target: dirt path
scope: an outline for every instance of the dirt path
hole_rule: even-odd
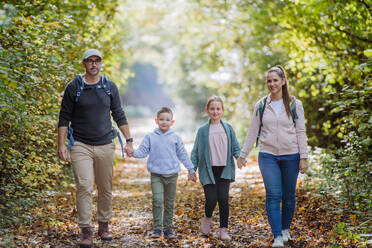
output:
[[[199,234],[199,221],[203,214],[204,195],[200,183],[187,182],[187,171],[183,168],[179,176],[174,220],[174,228],[177,238],[173,240],[151,238],[152,229],[151,196],[149,174],[146,169],[145,160],[125,159],[125,161],[119,161],[115,167],[113,213],[111,228],[114,237],[113,241],[106,243],[101,242],[96,236],[94,242],[96,247],[261,247],[269,247],[272,241],[264,207],[265,201],[263,185],[256,161],[252,161],[242,170],[237,170],[236,181],[231,184],[230,197],[230,208],[229,231],[233,238],[231,242],[223,242],[217,239],[218,221],[218,211],[214,212],[213,231],[209,237],[204,237]],[[76,224],[76,212],[73,185],[70,185],[65,192],[60,192],[52,196],[47,194],[34,209],[34,213],[36,221],[31,224],[20,224],[14,228],[14,237],[7,247],[75,247],[78,239],[79,228]],[[321,207],[323,203],[313,198],[309,193],[298,191],[298,202],[297,209],[293,224],[294,241],[286,247],[330,247],[327,234],[331,233],[332,219]],[[95,236],[97,226],[95,221]],[[189,149],[192,144],[187,144]]]
[[[146,160],[142,159],[127,158],[123,160],[118,160],[115,167],[113,185],[113,214],[111,229],[114,239],[110,242],[104,243],[99,240],[96,235],[97,226],[95,221],[95,247],[261,247],[270,247],[272,240],[270,229],[265,212],[265,198],[262,180],[256,160],[251,159],[248,167],[236,171],[236,181],[231,184],[230,195],[230,207],[229,232],[233,237],[232,241],[224,242],[217,239],[217,233],[219,221],[217,208],[214,214],[212,234],[208,237],[201,236],[199,232],[199,222],[204,213],[204,195],[200,183],[187,182],[187,172],[183,167],[178,180],[174,220],[174,228],[177,238],[172,240],[151,238],[152,226],[150,176],[146,169]],[[40,199],[38,205],[33,209],[33,213],[35,221],[31,223],[22,223],[13,227],[13,237],[2,237],[0,241],[9,240],[7,247],[76,247],[79,231],[76,221],[76,211],[74,195],[74,186],[71,182],[64,192],[50,192]],[[329,237],[333,235],[332,226],[334,216],[323,209],[324,203],[320,199],[298,187],[297,198],[297,208],[292,227],[294,240],[286,247],[331,247]],[[153,128],[152,120],[139,120],[133,129],[135,139],[138,143],[143,136]],[[192,142],[185,142],[187,150],[191,150]],[[117,153],[119,156],[121,152],[117,146]]]
[[[216,212],[213,224],[213,232],[210,238],[199,236],[199,220],[203,214],[203,202],[204,198],[202,189],[199,183],[187,182],[187,174],[186,170],[182,170],[178,182],[178,187],[175,207],[174,228],[178,238],[172,242],[164,239],[151,239],[152,227],[151,202],[151,192],[149,182],[149,174],[147,171],[143,160],[130,159],[127,163],[120,164],[115,171],[116,176],[114,182],[115,187],[114,195],[115,199],[113,204],[114,212],[113,220],[115,241],[119,247],[134,247],[165,246],[170,245],[176,247],[199,247],[201,246],[210,247],[224,243],[216,239],[218,227],[218,212]],[[248,241],[258,247],[266,246],[267,238],[269,238],[269,234],[263,212],[264,203],[262,183],[257,170],[253,166],[238,172],[237,179],[232,185],[230,193],[231,199],[231,213],[230,224],[231,228],[230,232],[234,238],[233,241],[224,244],[233,247],[245,246],[240,242]],[[254,236],[264,236],[264,240],[257,240],[253,243]]]

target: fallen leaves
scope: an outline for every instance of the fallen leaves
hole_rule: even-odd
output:
[[[152,230],[152,211],[151,206],[152,198],[149,177],[144,160],[128,159],[115,166],[113,210],[113,216],[110,227],[114,237],[113,241],[106,243],[99,240],[95,230],[95,238],[94,242],[96,247],[269,247],[272,242],[272,237],[265,211],[265,195],[261,176],[255,162],[250,163],[249,167],[237,171],[237,181],[231,184],[229,230],[233,240],[226,242],[217,239],[219,225],[218,206],[215,211],[212,224],[212,232],[208,237],[200,235],[199,230],[200,219],[204,216],[204,194],[200,183],[187,182],[186,172],[182,171],[179,178],[175,205],[174,220],[174,231],[178,238],[174,239],[161,238],[157,239],[151,238]],[[0,237],[0,244],[7,243],[19,247],[67,247],[76,246],[79,230],[76,224],[76,214],[74,194],[71,194],[73,188],[69,184],[65,191],[40,200],[40,204],[34,208],[35,221],[29,225],[24,223],[12,228],[13,238]],[[357,247],[350,238],[345,238],[334,231],[334,225],[340,217],[338,213],[329,211],[324,208],[324,200],[318,195],[305,191],[300,186],[297,195],[297,209],[292,226],[293,241],[288,243],[287,247],[329,247],[331,243],[349,247]],[[349,220],[354,223],[358,221],[355,215],[350,215]],[[330,198],[327,205],[334,204]]]

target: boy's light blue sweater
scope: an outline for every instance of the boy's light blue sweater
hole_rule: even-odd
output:
[[[147,168],[149,172],[163,175],[164,176],[169,176],[173,174],[177,173],[181,170],[179,162],[180,160],[188,170],[190,175],[195,172],[194,167],[188,155],[183,142],[179,135],[177,135],[173,130],[169,130],[164,133],[160,130],[157,127],[154,131],[146,135],[142,141],[139,147],[134,152],[133,156],[136,158],[143,158],[149,155],[147,163]]]

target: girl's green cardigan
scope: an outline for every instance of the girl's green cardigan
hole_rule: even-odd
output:
[[[209,184],[215,184],[215,180],[213,174],[210,160],[209,147],[209,132],[210,124],[209,122],[199,128],[197,134],[193,149],[191,155],[191,159],[196,171],[198,168],[199,179],[203,186]],[[228,142],[228,151],[226,165],[222,172],[221,177],[225,179],[235,180],[235,163],[233,157],[238,158],[240,154],[240,146],[237,139],[234,131],[231,125],[225,122],[221,121],[226,133]]]

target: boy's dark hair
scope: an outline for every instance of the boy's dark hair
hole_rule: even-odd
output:
[[[167,113],[171,114],[171,115],[173,119],[173,114],[172,110],[168,107],[162,107],[157,113],[157,118],[159,118],[160,114],[165,113]]]

